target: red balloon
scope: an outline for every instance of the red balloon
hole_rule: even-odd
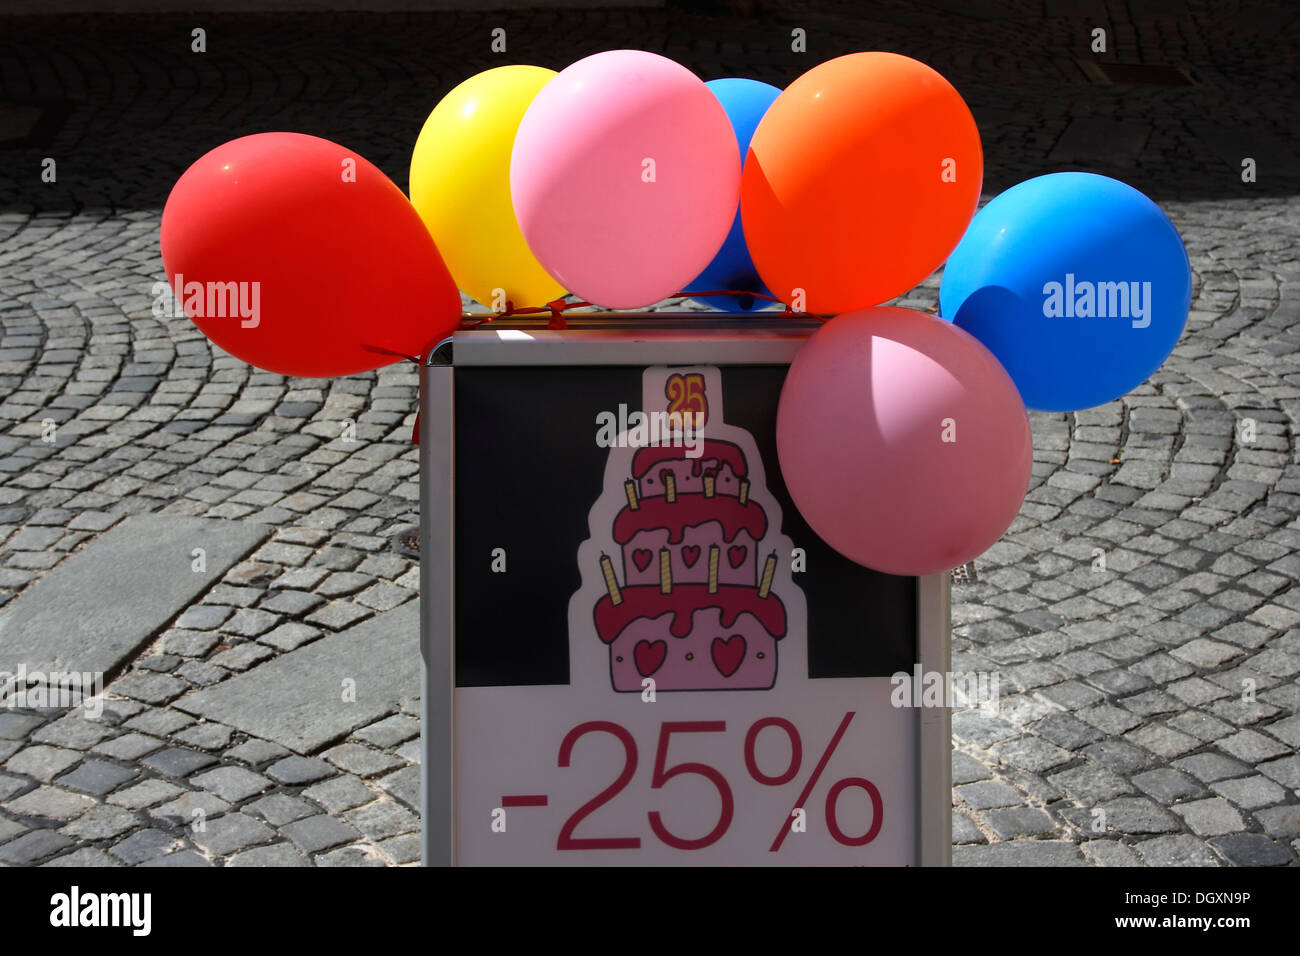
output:
[[[196,325],[219,347],[261,369],[288,375],[324,377],[367,371],[408,357],[419,357],[458,326],[461,312],[460,294],[428,232],[407,198],[379,169],[354,152],[325,139],[294,133],[263,133],[232,140],[205,154],[187,169],[170,192],[161,220],[161,250],[172,293]]]

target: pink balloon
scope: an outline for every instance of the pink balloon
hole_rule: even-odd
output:
[[[583,299],[610,308],[634,308],[651,304],[682,290],[713,258],[728,233],[739,198],[740,160],[731,126],[721,103],[698,77],[670,59],[644,51],[622,50],[600,53],[577,61],[551,79],[531,103],[517,131],[511,162],[511,190],[516,217],[533,254],[557,281]]]
[[[995,543],[1016,516],[1028,486],[1032,464],[1032,439],[1025,409],[1013,381],[994,356],[972,336],[953,325],[923,313],[895,307],[878,307],[842,314],[821,327],[800,350],[784,382],[777,419],[777,449],[783,477],[800,514],[827,544],[853,561],[885,573],[919,576],[944,571],[968,562]]]

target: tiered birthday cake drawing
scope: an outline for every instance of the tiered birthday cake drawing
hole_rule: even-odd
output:
[[[670,440],[637,448],[623,484],[625,499],[613,522],[608,549],[600,552],[599,569],[606,591],[594,605],[596,635],[608,648],[614,690],[641,693],[644,679],[652,677],[656,691],[767,689],[773,687],[777,676],[779,642],[787,633],[786,608],[773,589],[778,558],[775,550],[759,555],[769,529],[767,512],[751,495],[751,473],[744,450],[735,442],[709,438],[689,449],[683,442]]]

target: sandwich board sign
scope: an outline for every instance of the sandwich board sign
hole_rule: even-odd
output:
[[[893,674],[948,672],[948,576],[896,577],[861,568],[832,551],[802,522],[781,480],[775,449],[775,415],[786,368],[816,323],[765,319],[695,321],[650,314],[571,321],[566,331],[524,321],[456,333],[421,370],[422,561],[422,787],[425,864],[488,865],[942,865],[950,860],[950,735],[947,709],[900,705]]]

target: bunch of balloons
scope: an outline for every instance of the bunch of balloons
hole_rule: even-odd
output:
[[[885,52],[855,53],[817,65],[783,91],[747,78],[704,81],[669,58],[620,49],[585,57],[558,73],[534,66],[505,66],[470,77],[438,102],[419,133],[410,164],[410,201],[377,168],[338,144],[294,133],[266,133],[230,141],[202,157],[180,177],[164,210],[161,239],[165,268],[187,313],[217,345],[259,367],[290,375],[340,376],[423,354],[461,323],[459,288],[498,314],[572,295],[607,308],[638,308],[684,292],[730,312],[748,312],[776,300],[794,312],[832,316],[799,353],[783,388],[776,429],[781,469],[794,501],[813,530],[847,557],[884,572],[921,575],[960,565],[995,543],[1016,515],[1028,485],[1033,451],[1025,407],[1065,412],[1113,400],[1142,382],[1167,356],[1180,336],[1190,302],[1190,268],[1179,236],[1158,207],[1131,187],[1099,175],[1063,173],[1038,177],[1008,190],[978,211],[984,164],[977,126],[961,96],[940,74],[916,60]],[[884,306],[945,263],[940,316]],[[257,285],[255,321],[221,308],[224,290]]]

